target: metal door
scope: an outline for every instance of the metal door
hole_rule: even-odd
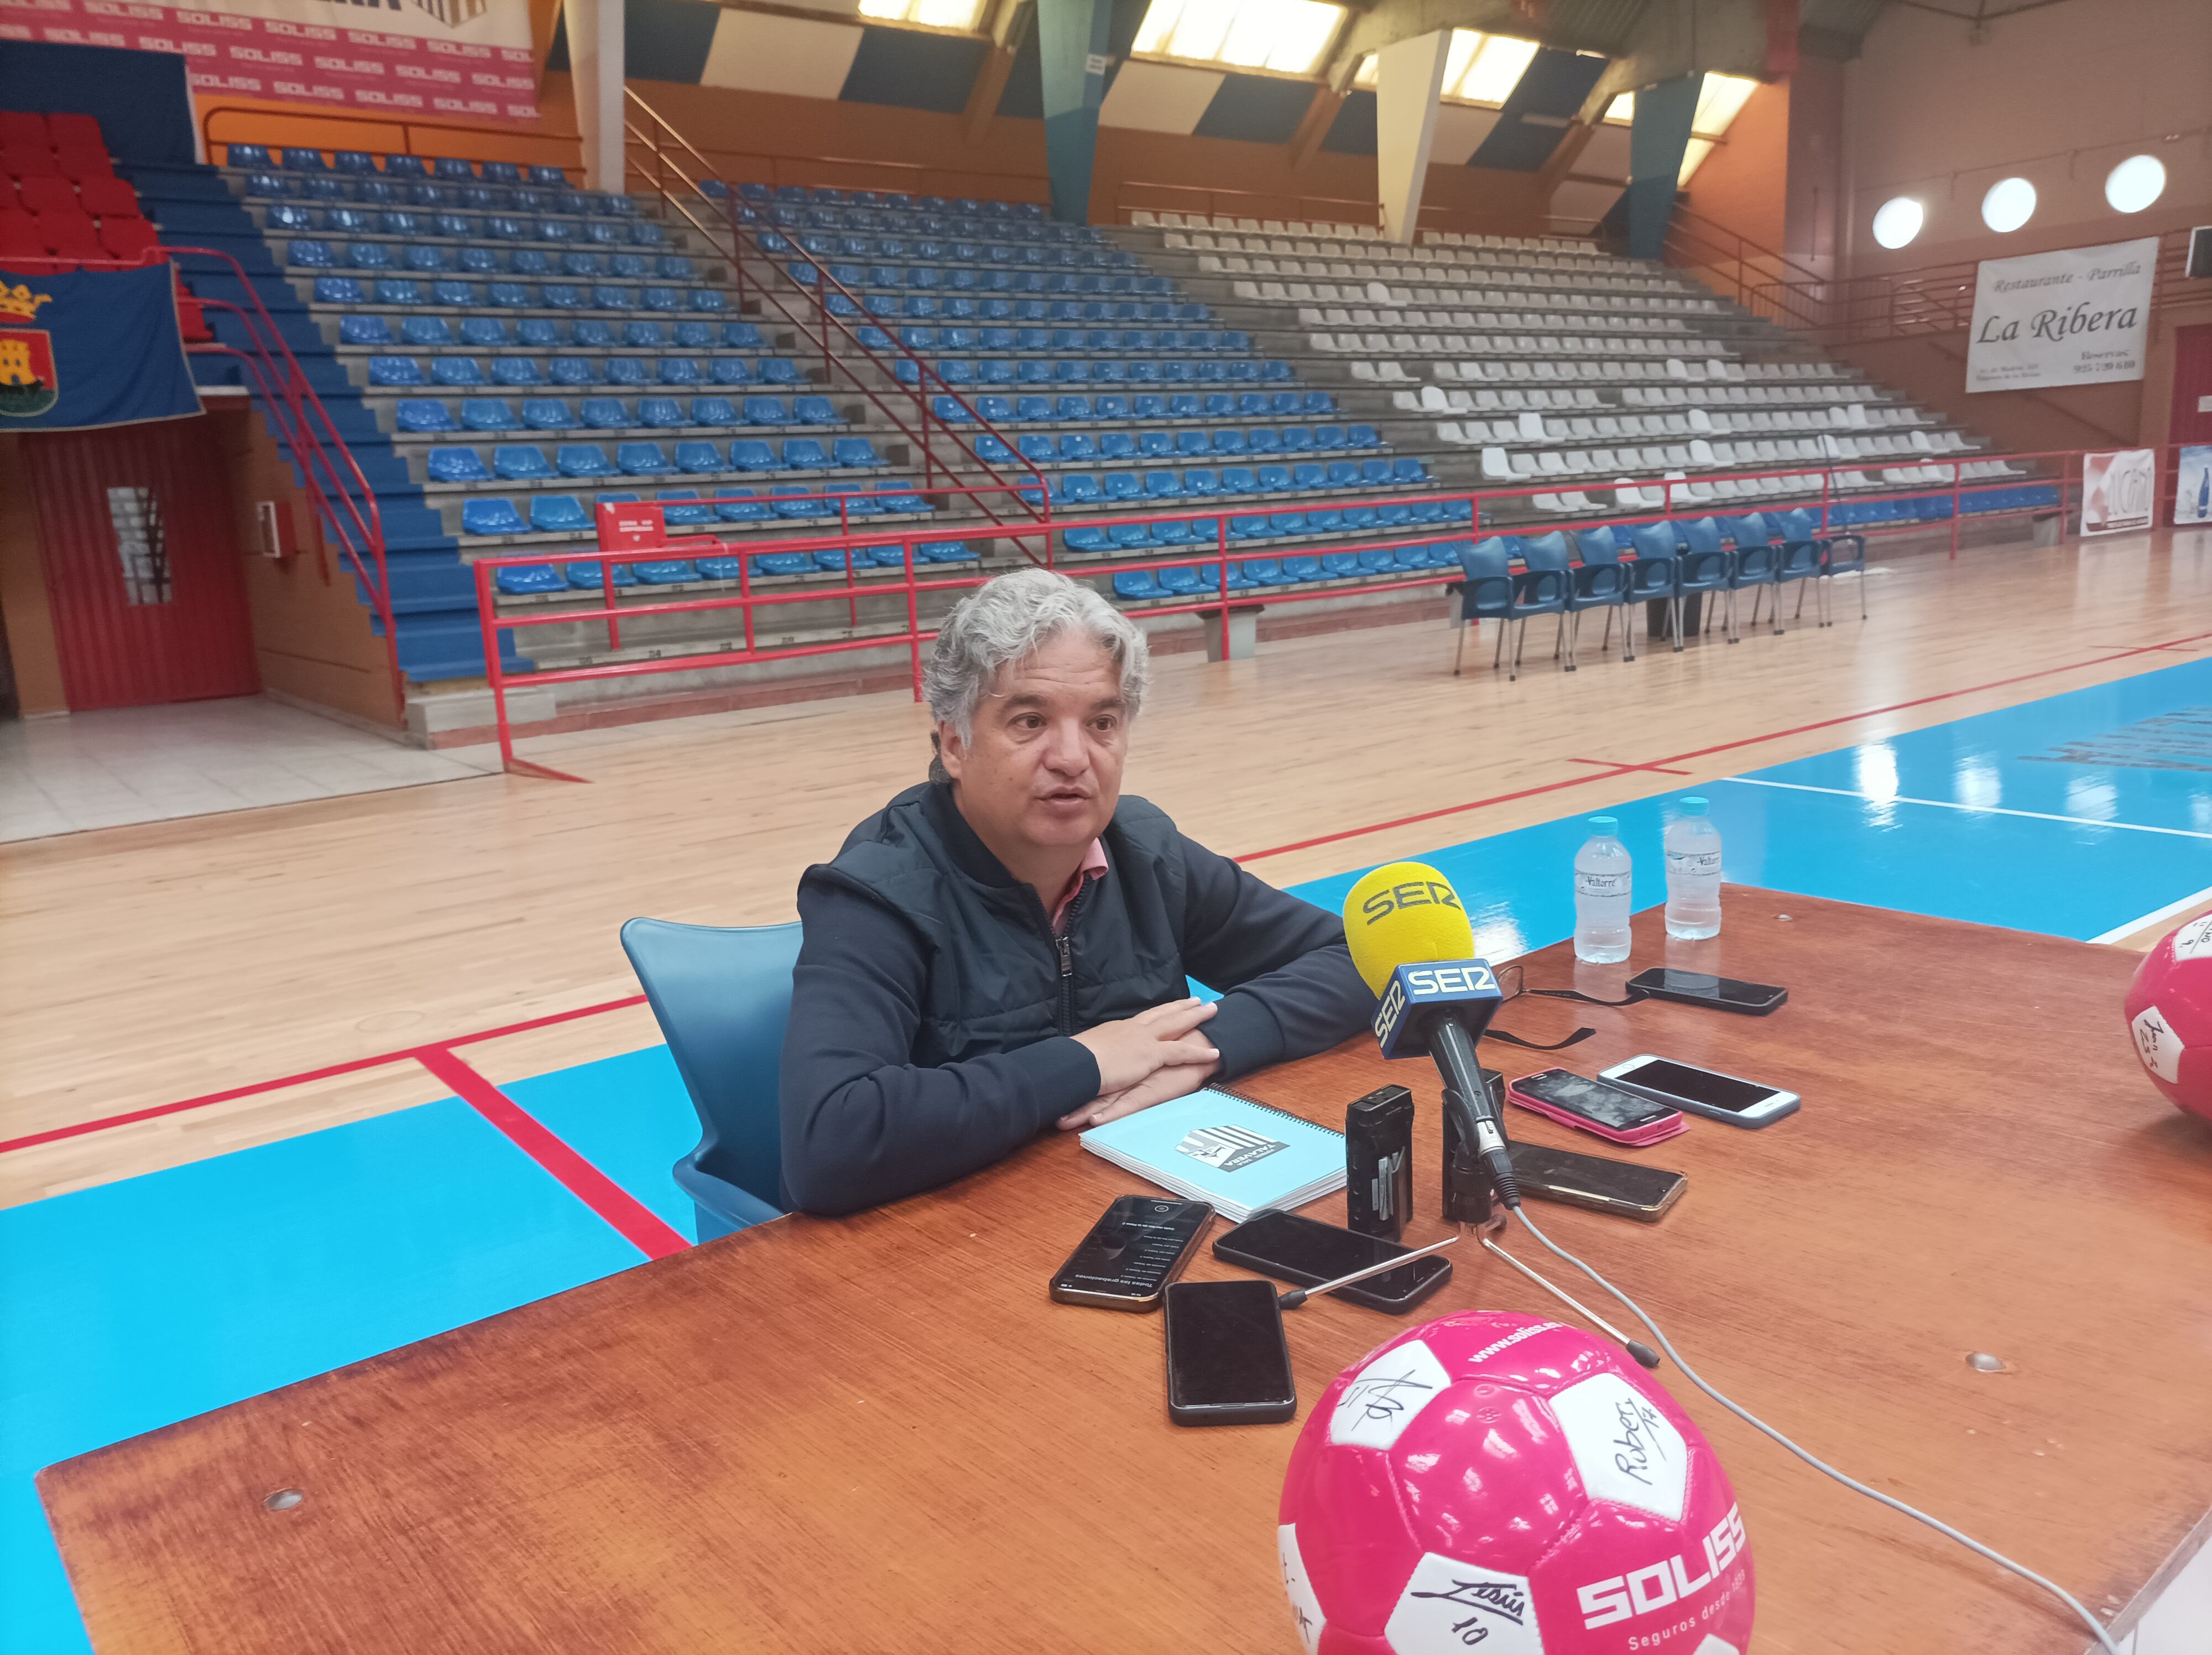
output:
[[[255,694],[259,686],[236,530],[224,483],[224,459],[212,422],[205,417],[84,432],[27,436],[26,446],[40,522],[42,558],[65,697],[72,711]]]

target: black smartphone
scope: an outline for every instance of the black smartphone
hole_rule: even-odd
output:
[[[1516,1176],[1524,1195],[1656,1223],[1680,1196],[1687,1180],[1680,1172],[1517,1141],[1509,1150]]]
[[[1310,1287],[1347,1275],[1412,1250],[1398,1243],[1273,1209],[1263,1211],[1216,1238],[1213,1248],[1216,1257],[1299,1286]],[[1336,1291],[1334,1296],[1390,1313],[1404,1313],[1437,1289],[1453,1274],[1450,1259],[1431,1255]]]
[[[1164,1288],[1186,1263],[1213,1214],[1210,1203],[1133,1195],[1116,1198],[1050,1281],[1050,1297],[1058,1302],[1146,1312],[1160,1306]]]
[[[1787,989],[1725,978],[1705,973],[1662,967],[1644,970],[1631,979],[1628,987],[1656,998],[1757,1015],[1767,1014],[1787,1001]]]
[[[1267,1281],[1247,1280],[1176,1282],[1165,1289],[1165,1336],[1169,1415],[1174,1423],[1193,1426],[1285,1421],[1296,1417],[1295,1384],[1275,1290]]]

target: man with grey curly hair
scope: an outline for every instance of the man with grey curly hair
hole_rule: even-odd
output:
[[[933,724],[930,779],[902,793],[853,831],[833,861],[806,869],[798,891],[805,932],[780,1073],[787,1203],[816,1213],[847,1213],[934,1186],[1001,1159],[1046,1127],[1084,1128],[1337,1043],[1366,1025],[1376,1003],[1352,965],[1339,917],[1277,890],[1181,834],[1163,812],[1120,791],[1129,729],[1148,688],[1149,657],[1143,633],[1091,587],[1042,568],[994,578],[965,599],[944,624],[924,680]],[[1188,995],[1190,977],[1222,992],[1213,1003]]]

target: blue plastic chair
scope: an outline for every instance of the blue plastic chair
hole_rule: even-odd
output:
[[[1636,555],[1634,563],[1628,565],[1629,589],[1626,601],[1630,605],[1667,602],[1671,607],[1675,651],[1680,651],[1680,599],[1678,590],[1678,541],[1673,526],[1662,523],[1641,525],[1630,531],[1630,540]],[[1632,612],[1624,617],[1625,624],[1632,625]]]
[[[1782,548],[1773,576],[1778,586],[1799,583],[1800,595],[1792,619],[1801,617],[1808,583],[1815,584],[1823,574],[1827,542],[1819,532],[1817,520],[1812,511],[1802,508],[1773,514],[1769,520],[1779,537]],[[1776,593],[1778,631],[1779,591]]]
[[[1514,600],[1507,618],[1520,624],[1509,679],[1517,678],[1528,619],[1549,613],[1559,617],[1559,627],[1555,641],[1555,659],[1564,649],[1567,600],[1571,587],[1571,557],[1565,533],[1555,532],[1521,540],[1519,549],[1524,568],[1516,578]]]
[[[798,922],[750,928],[709,928],[640,917],[623,924],[619,938],[642,987],[702,1124],[702,1140],[672,1168],[675,1182],[695,1203],[698,1239],[702,1243],[781,1215],[780,1061],[802,928]]]
[[[1465,579],[1459,591],[1454,676],[1461,675],[1467,633],[1484,618],[1507,621],[1512,610],[1515,587],[1509,551],[1504,539],[1492,535],[1474,546],[1462,545],[1457,557]],[[1501,625],[1498,646],[1502,652],[1504,629]]]
[[[1722,523],[1722,530],[1735,544],[1735,556],[1724,587],[1729,593],[1728,641],[1732,643],[1741,639],[1736,613],[1735,594],[1745,588],[1754,591],[1751,624],[1757,626],[1760,594],[1775,588],[1780,554],[1764,515],[1754,513]],[[1771,621],[1775,636],[1781,635],[1778,598]]]
[[[1678,544],[1675,589],[1676,651],[1680,651],[1684,605],[1687,599],[1724,592],[1735,562],[1723,544],[1721,527],[1717,518],[1707,516],[1700,519],[1675,520],[1672,525]],[[1711,613],[1705,611],[1703,630],[1710,630]]]
[[[1564,670],[1577,671],[1580,615],[1589,609],[1604,608],[1607,611],[1607,626],[1601,648],[1609,646],[1613,610],[1624,608],[1628,598],[1630,575],[1620,560],[1620,548],[1610,526],[1601,526],[1579,532],[1576,537],[1580,563],[1572,571],[1565,606],[1571,618]],[[1633,660],[1632,634],[1624,614],[1625,660]]]

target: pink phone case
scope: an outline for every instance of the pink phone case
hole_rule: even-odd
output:
[[[1646,1126],[1626,1131],[1611,1129],[1546,1101],[1521,1092],[1516,1085],[1508,1085],[1507,1096],[1509,1100],[1563,1125],[1592,1134],[1608,1141],[1632,1147],[1644,1147],[1668,1139],[1686,1130],[1687,1119],[1681,1111],[1671,1110],[1660,1119]]]

